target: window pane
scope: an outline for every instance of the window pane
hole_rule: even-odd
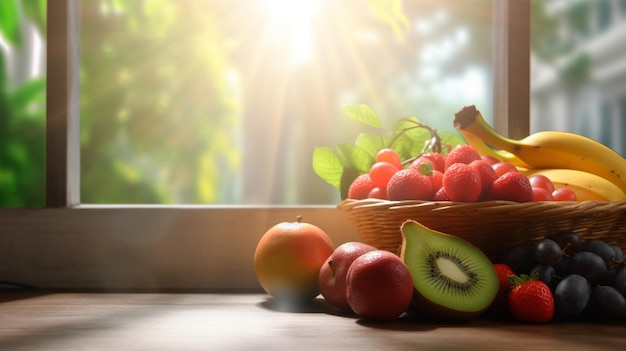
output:
[[[4,0],[0,16],[0,207],[39,207],[45,205],[45,148],[44,144],[45,138],[45,28],[46,11],[45,2],[37,1]]]
[[[623,44],[626,37],[626,14],[623,10],[624,1],[605,1],[588,0],[575,2],[565,1],[536,2],[532,14],[533,21],[531,95],[531,131],[553,129],[570,131],[589,136],[626,155],[626,144],[622,141],[626,120],[624,105],[626,97],[626,49]]]
[[[81,2],[81,201],[87,203],[285,204],[336,204],[340,193],[314,173],[311,162],[314,147],[354,142],[358,133],[367,130],[341,114],[340,105],[361,103],[374,107],[388,129],[399,118],[410,115],[433,127],[452,132],[452,115],[465,105],[476,104],[486,116],[491,116],[491,1],[362,1],[192,0],[98,1]]]

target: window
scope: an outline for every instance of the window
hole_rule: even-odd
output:
[[[621,134],[625,120],[623,115],[617,112],[620,108],[620,100],[626,93],[626,69],[624,65],[626,53],[620,46],[626,36],[626,16],[618,11],[609,11],[619,4],[614,1],[589,1],[576,2],[562,1],[555,1],[533,8],[532,30],[535,31],[538,27],[551,28],[551,37],[533,37],[531,88],[531,126],[533,131],[550,129],[570,131],[588,136],[601,142],[625,156],[626,150]],[[584,41],[578,40],[578,35],[581,31],[587,33]]]
[[[279,222],[292,220],[298,215],[326,230],[336,243],[359,239],[348,219],[331,205],[285,206],[264,205],[198,206],[177,205],[162,206],[81,205],[79,195],[79,154],[78,145],[79,83],[77,66],[79,37],[78,0],[54,0],[54,6],[48,6],[48,75],[47,184],[47,209],[0,209],[0,253],[4,260],[0,267],[0,279],[6,282],[43,287],[67,287],[125,289],[256,289],[257,285],[252,266],[253,251],[259,238],[271,226]],[[494,1],[494,17],[498,35],[495,39],[494,79],[499,89],[493,108],[497,128],[510,135],[521,136],[528,128],[528,70],[529,35],[528,28],[529,1]],[[515,45],[508,45],[512,38]]]

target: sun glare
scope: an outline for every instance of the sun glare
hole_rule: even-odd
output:
[[[311,57],[312,34],[312,19],[325,0],[301,0],[297,1],[289,0],[257,0],[258,5],[267,17],[268,28],[267,29],[275,38],[283,40],[288,40],[291,52],[291,62],[295,65],[308,61]]]

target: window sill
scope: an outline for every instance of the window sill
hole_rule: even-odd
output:
[[[297,215],[302,215],[305,221],[315,224],[326,231],[336,245],[346,241],[359,240],[355,230],[345,215],[334,206],[283,207],[197,206],[80,206],[75,208],[17,209],[0,209],[0,281],[40,288],[131,289],[254,289],[259,287],[254,271],[253,257],[257,242],[265,231],[278,222],[294,221]]]

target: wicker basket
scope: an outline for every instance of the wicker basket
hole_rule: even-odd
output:
[[[562,230],[571,229],[579,233],[584,240],[599,239],[626,249],[626,201],[612,202],[595,201],[575,202],[536,202],[520,203],[504,201],[491,201],[472,203],[412,201],[389,201],[373,199],[365,200],[344,200],[337,207],[345,212],[356,228],[363,242],[399,254],[402,238],[399,226],[407,219],[413,219],[430,228],[460,237],[475,245],[493,260],[497,260],[513,246],[526,245]]]

